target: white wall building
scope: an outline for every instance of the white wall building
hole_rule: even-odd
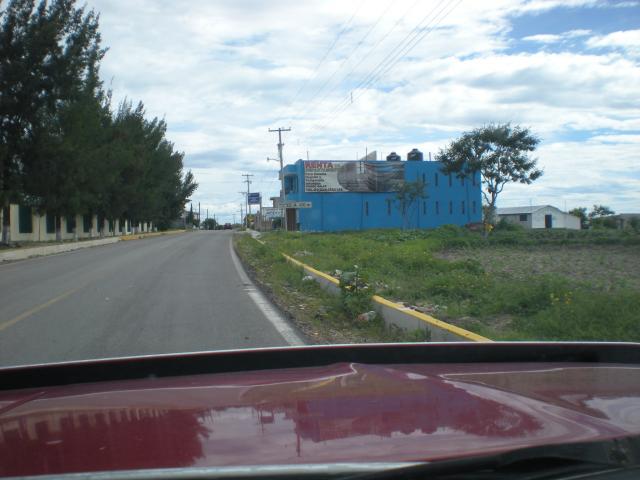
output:
[[[529,229],[559,228],[579,230],[581,227],[579,218],[550,205],[543,205],[539,206],[529,206],[521,207],[497,208],[498,220],[504,219],[510,223],[517,224]]]
[[[135,232],[149,232],[153,230],[152,222],[142,222],[136,225],[127,220],[121,221],[117,219],[110,223],[107,219],[100,219],[95,215],[73,215],[61,217],[60,223],[62,240],[85,239],[124,235]],[[10,242],[33,242],[56,241],[55,219],[52,215],[44,214],[40,215],[32,208],[11,203],[10,208]],[[2,223],[2,212],[0,208],[0,230]]]

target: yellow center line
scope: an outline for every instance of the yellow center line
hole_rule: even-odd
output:
[[[13,318],[12,319],[0,324],[0,331],[1,331],[32,315],[66,298],[79,290],[84,287],[81,286],[68,291],[58,296],[53,298],[46,302],[42,304],[32,308]]]

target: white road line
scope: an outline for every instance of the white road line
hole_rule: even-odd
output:
[[[232,241],[232,237],[230,237],[229,245],[231,258],[243,284],[246,285],[245,290],[249,296],[265,316],[289,344],[294,346],[305,345],[305,343],[301,338],[288,323],[284,317],[275,309],[267,298],[255,286],[246,273],[233,248]]]

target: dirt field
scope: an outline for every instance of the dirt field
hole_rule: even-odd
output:
[[[609,291],[625,287],[640,290],[640,246],[622,246],[594,245],[592,246],[568,246],[498,247],[456,250],[448,250],[434,254],[440,258],[452,260],[475,259],[480,262],[486,271],[506,274],[515,278],[526,278],[531,275],[550,274],[558,274],[578,282],[587,284],[594,288]]]

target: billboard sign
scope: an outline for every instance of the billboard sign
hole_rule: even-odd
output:
[[[398,162],[343,161],[304,161],[304,172],[305,192],[312,193],[345,192],[353,192],[368,193],[375,192],[396,192],[404,182],[404,163]]]
[[[261,202],[261,197],[260,193],[248,193],[248,204],[251,205],[259,205]]]

